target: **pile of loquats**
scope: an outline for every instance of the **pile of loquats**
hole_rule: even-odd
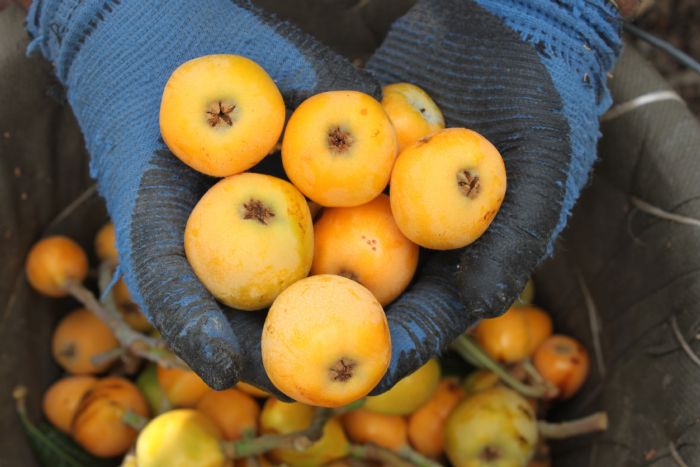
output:
[[[32,443],[71,459],[74,466],[98,465],[97,459],[119,459],[123,466],[154,467],[419,465],[433,466],[448,462],[459,467],[517,466],[540,467],[550,465],[546,438],[560,438],[605,429],[607,417],[602,413],[557,425],[540,420],[554,402],[572,397],[587,379],[589,360],[585,348],[570,336],[552,335],[552,318],[532,303],[535,287],[530,283],[510,310],[498,318],[484,320],[453,342],[450,353],[466,360],[459,372],[444,372],[436,356],[380,396],[367,396],[388,369],[392,347],[383,308],[405,291],[416,272],[420,247],[441,250],[467,247],[488,229],[506,193],[505,163],[494,146],[476,132],[461,128],[446,129],[440,109],[423,90],[407,82],[385,86],[382,102],[356,91],[331,91],[312,96],[296,108],[285,124],[286,109],[280,92],[264,70],[248,58],[216,54],[188,61],[174,71],[163,91],[160,119],[162,138],[174,155],[194,169],[220,179],[193,208],[184,233],[186,256],[199,280],[221,303],[242,313],[268,309],[261,341],[264,368],[275,387],[296,402],[286,403],[244,382],[224,391],[213,391],[168,348],[139,309],[122,279],[110,286],[118,260],[113,224],[106,224],[95,236],[99,300],[85,284],[90,269],[85,251],[71,239],[61,236],[46,237],[33,246],[26,261],[27,280],[36,291],[50,297],[72,296],[84,306],[61,317],[52,337],[52,356],[66,374],[44,393],[43,412],[53,428],[35,428],[25,412],[25,388],[15,390],[18,411]],[[281,136],[281,161],[289,181],[251,170],[264,158],[273,156]]]

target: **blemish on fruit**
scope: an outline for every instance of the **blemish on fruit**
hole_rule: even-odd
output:
[[[342,270],[337,274],[339,275],[355,281],[359,283],[359,279],[357,275],[351,271],[346,270]]]
[[[340,128],[339,126],[335,126],[330,129],[328,133],[328,144],[332,152],[339,153],[347,152],[353,144],[353,139],[351,134],[347,131]]]
[[[368,109],[365,108],[361,109],[360,113],[362,114],[360,115],[367,115],[367,110]]]
[[[253,219],[266,226],[270,220],[275,217],[275,213],[266,206],[259,200],[251,199],[243,205],[244,210],[243,219]]]
[[[343,357],[334,364],[329,370],[331,379],[334,381],[344,382],[350,379],[353,375],[354,371],[353,371],[356,366],[356,362],[353,360],[346,357]]]
[[[62,347],[59,353],[59,355],[60,355],[68,359],[75,357],[76,353],[76,349],[74,344],[70,343]]]
[[[235,110],[236,106],[223,101],[218,101],[210,104],[206,113],[207,115],[207,121],[211,127],[216,127],[226,125],[230,127],[234,124],[230,114]]]
[[[476,199],[481,191],[481,184],[479,176],[468,169],[463,169],[457,173],[456,179],[458,187],[464,196],[470,199]]]
[[[496,460],[500,458],[501,456],[498,450],[491,446],[485,446],[479,455],[479,459],[487,462]]]

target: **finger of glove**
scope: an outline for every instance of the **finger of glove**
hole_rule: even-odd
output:
[[[377,85],[345,61],[287,23],[279,23],[247,3],[222,0],[147,2],[132,0],[79,1],[67,0],[38,0],[28,16],[28,27],[34,38],[31,48],[38,48],[53,62],[58,78],[66,85],[68,98],[79,121],[92,157],[91,172],[96,178],[116,227],[118,248],[125,279],[133,295],[168,343],[207,383],[219,390],[231,386],[243,375],[256,382],[266,379],[259,358],[249,363],[245,349],[250,348],[254,333],[243,334],[232,328],[221,308],[194,276],[183,253],[183,231],[191,209],[212,180],[193,172],[168,153],[160,138],[158,119],[161,92],[167,78],[178,65],[193,57],[214,53],[237,53],[252,58],[266,68],[291,104],[309,94],[336,87],[355,87],[377,95]]]
[[[455,272],[461,297],[472,312],[481,317],[499,315],[510,305],[535,267],[548,251],[556,234],[561,228],[593,161],[598,132],[596,114],[603,109],[599,101],[606,95],[605,87],[566,94],[553,81],[551,71],[542,60],[548,46],[543,41],[538,48],[500,18],[476,2],[457,0],[421,0],[401,19],[395,23],[381,47],[368,63],[368,68],[383,82],[406,81],[417,83],[432,95],[445,114],[448,125],[469,127],[485,135],[501,152],[507,167],[508,189],[501,209],[488,231],[476,242],[461,251],[461,262]],[[522,18],[524,24],[550,28],[550,35],[559,38],[562,26],[557,20],[571,15],[570,6],[559,8],[552,2],[541,0],[524,5],[520,2],[484,2],[492,9],[513,3],[510,14]],[[612,46],[587,29],[586,22],[576,17],[585,27],[577,27],[592,35],[590,42],[603,49],[602,58],[592,58],[585,63],[600,76],[611,63]],[[571,58],[574,63],[587,38],[576,37],[577,51],[560,50],[559,63]],[[582,122],[573,122],[565,111],[566,98],[574,96]],[[595,6],[590,7],[593,23],[608,26],[607,34],[612,34],[609,18]],[[585,134],[571,132],[573,123],[585,126]],[[583,74],[566,79],[583,83]],[[548,18],[540,14],[543,6],[549,7]],[[563,25],[574,28],[577,23],[568,19]],[[571,39],[559,44],[564,48],[571,47]],[[589,2],[567,2],[585,7]],[[531,39],[539,37],[530,31]]]
[[[422,264],[420,276],[413,286],[386,309],[387,319],[389,325],[392,348],[390,366],[382,379],[372,392],[373,396],[391,388],[397,381],[411,373],[428,360],[444,351],[446,346],[451,342],[471,324],[477,320],[478,316],[462,303],[454,278],[454,271],[458,262],[458,256],[434,251]]]

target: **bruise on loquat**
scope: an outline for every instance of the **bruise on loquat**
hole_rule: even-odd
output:
[[[77,352],[76,346],[73,342],[69,342],[62,346],[60,350],[58,351],[58,355],[67,359],[67,360],[71,360],[72,359],[76,356]]]
[[[342,269],[344,270],[339,271],[337,275],[353,280],[359,283],[361,283],[358,276],[353,272],[348,270]]]

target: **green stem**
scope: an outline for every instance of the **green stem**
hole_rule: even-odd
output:
[[[277,435],[265,435],[252,439],[243,439],[232,441],[225,441],[221,443],[223,451],[228,459],[235,459],[256,456],[274,449],[286,448],[301,451],[309,447],[321,438],[326,423],[335,413],[332,409],[322,408],[317,408],[311,423],[307,429],[302,431],[287,434]]]
[[[172,367],[189,370],[188,366],[167,349],[162,341],[145,335],[132,329],[124,320],[117,307],[111,292],[106,296],[103,305],[98,301],[92,292],[85,288],[81,283],[69,283],[67,288],[68,292],[105,323],[112,331],[122,347],[135,355],[157,363],[165,367]],[[110,282],[112,274],[112,267],[109,262],[104,262],[99,266],[98,282],[100,290],[104,291]]]
[[[505,383],[513,389],[527,397],[542,398],[550,398],[555,397],[557,392],[556,388],[546,385],[531,386],[523,383],[514,377],[502,366],[492,359],[489,355],[485,353],[481,347],[468,336],[462,333],[449,347],[455,351],[466,360],[475,362],[476,366],[492,371],[495,374]]]
[[[425,456],[414,450],[408,446],[404,446],[398,450],[398,454],[403,458],[407,460],[416,466],[421,467],[439,467],[442,465]]]
[[[388,449],[371,444],[360,445],[352,444],[349,447],[349,456],[359,460],[379,462],[383,465],[386,465],[394,467],[413,467],[413,464],[405,460],[396,453]]]
[[[108,351],[95,355],[91,358],[91,363],[96,366],[100,366],[105,363],[110,362],[122,357],[126,350],[122,347],[118,347]]]
[[[121,419],[123,423],[132,428],[138,431],[140,431],[149,423],[149,419],[137,413],[130,410],[125,410],[122,415]]]
[[[540,434],[543,438],[554,439],[563,439],[575,436],[607,430],[608,424],[607,412],[598,412],[580,419],[558,423],[552,423],[544,421],[538,421],[538,429]]]

